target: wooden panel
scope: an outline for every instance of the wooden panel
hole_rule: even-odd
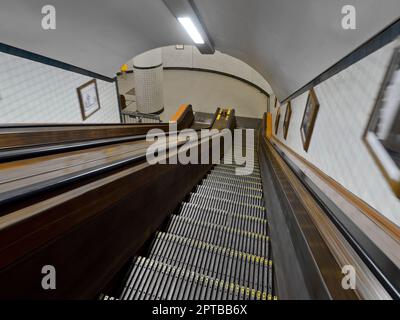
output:
[[[185,104],[181,104],[183,105],[180,105],[176,113],[171,117],[170,121],[173,122],[179,122],[177,121],[181,118],[188,107],[190,105]]]
[[[266,136],[269,140],[272,136],[272,114],[273,113],[269,112],[268,111],[267,116],[266,122],[267,120],[266,127]]]
[[[149,141],[142,140],[142,141],[127,142],[89,149],[58,154],[4,163],[0,163],[0,204],[24,193],[33,192],[45,187],[50,183],[54,186],[58,181],[87,173],[101,167],[117,164],[117,163],[144,156],[148,147],[153,143]],[[177,145],[181,145],[184,141],[172,141],[170,146]],[[166,147],[160,144],[160,147]]]
[[[292,194],[286,194],[286,198],[290,201],[290,209],[285,211],[289,222],[294,219],[290,217],[290,212],[293,211],[292,215],[298,219],[308,220],[307,225],[297,222],[301,229],[307,242],[308,242],[314,259],[333,298],[343,299],[345,291],[340,286],[342,277],[341,268],[346,265],[350,265],[354,267],[357,275],[357,284],[356,289],[353,293],[357,296],[366,299],[390,299],[390,296],[386,290],[356,250],[352,246],[347,239],[331,220],[328,215],[320,205],[313,197],[303,184],[269,142],[264,139],[265,144],[268,148],[270,153],[277,163],[277,167],[284,173],[279,180],[284,177],[288,182],[286,183],[292,191]],[[319,240],[315,233],[310,239],[310,233],[319,232]],[[301,241],[298,240],[293,242],[298,246]],[[346,292],[351,295],[351,289]],[[298,211],[299,206],[303,209]],[[307,264],[303,268],[308,268]],[[297,202],[296,206],[293,201]]]
[[[49,299],[71,298],[76,299],[95,298],[114,275],[137,251],[172,212],[213,165],[167,165],[142,163],[132,167],[128,167],[94,180],[71,187],[63,192],[35,202],[20,203],[20,208],[0,218],[0,299],[24,298]],[[45,265],[54,265],[57,273],[57,290],[42,290],[41,285],[42,276],[41,269]]]
[[[143,124],[115,125],[63,125],[31,126],[27,125],[21,126],[11,126],[0,128],[0,151],[9,150],[15,148],[20,148],[56,144],[72,143],[73,142],[122,137],[141,135],[145,135],[151,128],[159,128],[168,132],[168,124]]]
[[[400,228],[381,214],[375,210],[362,200],[346,189],[341,185],[302,157],[276,139],[272,141],[292,160],[309,176],[311,180],[315,182],[322,191],[331,197],[334,202],[338,204],[341,209],[350,216],[353,221],[358,225],[385,251],[389,254],[398,265],[400,265],[400,257],[397,252],[400,252]]]
[[[315,299],[357,299],[357,294],[352,290],[344,290],[341,286],[342,275],[341,270],[325,239],[321,234],[314,221],[311,215],[317,215],[320,219],[320,226],[325,224],[325,229],[332,228],[332,224],[327,219],[321,220],[322,209],[318,208],[312,197],[305,189],[290,170],[284,162],[268,143],[263,135],[261,145],[265,156],[264,161],[271,161],[271,173],[275,180],[274,185],[280,195],[280,199],[285,208],[284,213],[286,217],[286,222],[291,233],[292,242],[296,249],[296,256],[291,258],[298,260],[300,264],[307,288],[310,293],[310,298]],[[274,238],[272,243],[273,247],[280,241],[279,235]],[[269,214],[269,220],[274,219],[274,211]],[[282,252],[274,251],[274,255],[285,254]],[[288,282],[291,276],[288,275]]]

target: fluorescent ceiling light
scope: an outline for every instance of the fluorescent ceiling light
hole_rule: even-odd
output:
[[[178,20],[185,29],[196,45],[197,44],[203,44],[205,43],[200,33],[199,32],[190,17],[179,17]]]

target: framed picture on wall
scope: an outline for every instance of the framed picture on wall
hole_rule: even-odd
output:
[[[287,137],[288,131],[290,123],[290,121],[292,113],[291,103],[290,100],[287,104],[284,120],[283,125],[284,138],[286,141]]]
[[[316,95],[314,89],[311,89],[308,96],[306,105],[302,120],[300,129],[301,137],[303,145],[303,149],[307,152],[309,147],[314,127],[316,119],[319,109],[319,103]]]
[[[275,135],[277,134],[280,120],[281,115],[280,112],[280,108],[279,106],[276,112],[275,121]]]
[[[85,120],[99,110],[100,110],[100,105],[96,79],[94,79],[77,88],[78,97],[82,116],[82,119]]]
[[[365,132],[364,139],[368,147],[384,176],[399,199],[400,197],[400,89],[400,47],[395,49],[390,63],[388,67],[374,106],[368,125]]]

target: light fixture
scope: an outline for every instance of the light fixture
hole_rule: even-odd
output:
[[[201,35],[194,24],[191,18],[187,17],[178,17],[178,20],[185,29],[196,45],[197,44],[203,44],[205,43]]]

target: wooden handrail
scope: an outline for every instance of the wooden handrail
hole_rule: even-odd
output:
[[[26,199],[5,208],[6,214],[0,217],[0,298],[7,299],[17,298],[68,299],[86,299],[95,298],[121,268],[137,252],[192,189],[211,168],[213,164],[176,164],[172,165],[152,164],[142,161],[65,187],[59,190],[31,199]],[[44,290],[41,286],[41,268],[46,264],[54,265],[57,271],[57,290]],[[198,156],[201,160],[201,152],[211,151],[210,137],[189,145],[189,148],[198,148]],[[174,150],[163,158],[175,157],[180,153],[188,152],[186,150]]]
[[[4,127],[0,128],[0,152],[17,148],[22,148],[33,147],[56,144],[61,144],[112,138],[123,137],[147,134],[148,131],[153,128],[159,128],[168,132],[168,124],[109,124],[107,125],[34,125],[12,126]]]
[[[170,121],[175,123],[176,121],[178,130],[185,129],[183,128],[188,128],[193,124],[194,120],[194,115],[192,107],[192,105],[188,104],[184,104],[179,107],[177,111],[173,116]]]
[[[298,154],[290,148],[274,137],[273,136],[272,141],[277,144],[280,149],[287,154],[301,167],[308,170],[307,172],[312,174],[316,177],[320,178],[323,183],[318,185],[322,187],[330,194],[332,189],[342,199],[336,199],[338,202],[345,201],[352,206],[358,211],[370,219],[374,224],[392,237],[396,241],[400,243],[400,227],[395,224],[373,208],[364,201],[352,193],[332,178],[327,175],[314,165]],[[313,180],[316,181],[312,176],[308,176]]]
[[[398,294],[395,287],[399,284],[396,278],[400,265],[400,244],[398,236],[398,227],[383,217],[369,206],[331,178],[327,176],[306,160],[298,155],[274,137],[269,142],[264,136],[263,138],[270,147],[271,152],[275,153],[282,166],[287,167],[286,175],[291,176],[292,184],[296,184],[299,189],[309,190],[300,197],[305,204],[313,209],[309,211],[322,235],[336,259],[342,266],[346,264],[354,266],[357,272],[357,279],[363,279],[357,283],[357,290],[362,298],[390,298],[389,293],[394,297]],[[324,205],[319,210],[311,203],[316,200],[305,200],[308,198],[312,199],[313,194],[319,199],[319,206]],[[385,277],[379,276],[382,271]]]

